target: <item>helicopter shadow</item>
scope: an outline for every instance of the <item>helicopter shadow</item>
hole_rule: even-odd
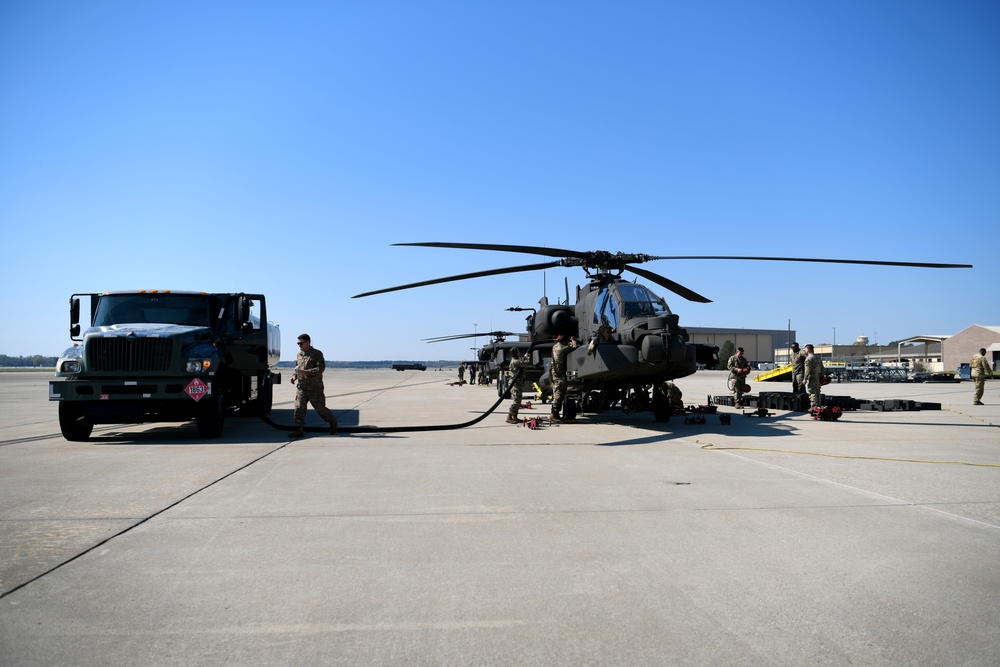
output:
[[[600,446],[613,447],[650,444],[673,440],[688,440],[707,435],[719,435],[756,438],[793,436],[798,429],[790,420],[796,413],[774,414],[767,417],[750,416],[750,413],[722,413],[692,416],[705,418],[705,424],[692,421],[685,422],[685,418],[678,415],[673,417],[667,422],[657,422],[652,416],[642,415],[626,415],[621,413],[606,419],[603,413],[593,422],[618,425],[641,429],[655,433],[647,436],[605,443]],[[720,418],[723,415],[731,415],[731,422],[725,425]]]

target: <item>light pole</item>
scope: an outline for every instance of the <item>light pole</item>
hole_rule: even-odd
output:
[[[833,342],[834,348],[836,345],[836,329],[837,328],[833,327]]]

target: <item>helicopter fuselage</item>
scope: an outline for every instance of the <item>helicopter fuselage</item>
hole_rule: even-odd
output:
[[[534,353],[536,364],[550,354],[555,336],[574,337],[580,342],[567,359],[568,392],[582,402],[582,406],[597,405],[605,407],[642,392],[641,407],[646,410],[655,401],[655,388],[664,382],[694,374],[699,363],[711,364],[716,361],[717,348],[690,344],[687,331],[679,326],[679,316],[671,312],[665,301],[644,286],[612,276],[598,276],[587,287],[579,288],[576,305],[549,305],[544,297],[532,322]],[[540,384],[551,387],[551,380],[546,371]],[[652,388],[654,396],[647,395]]]

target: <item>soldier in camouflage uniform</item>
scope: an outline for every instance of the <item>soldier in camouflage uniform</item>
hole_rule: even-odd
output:
[[[981,400],[985,390],[985,382],[987,374],[992,378],[993,374],[993,370],[986,356],[986,352],[985,348],[981,348],[978,354],[974,355],[971,360],[971,376],[975,383],[974,400],[973,405],[984,405]]]
[[[807,354],[804,350],[800,350],[798,343],[794,342],[791,346],[791,351],[789,363],[792,365],[792,392],[798,394],[804,393],[804,365]]]
[[[734,408],[740,408],[744,407],[742,401],[746,379],[749,373],[750,367],[750,363],[744,356],[744,349],[740,346],[734,355],[730,357],[727,363],[727,367],[730,372],[730,379],[733,385],[734,399]]]
[[[514,348],[511,352],[512,356],[507,373],[510,380],[510,393],[511,403],[506,421],[515,424],[519,423],[518,412],[522,398],[523,370],[527,365],[527,359],[521,356],[520,350]]]
[[[804,380],[806,391],[809,396],[811,410],[821,406],[821,381],[824,374],[824,367],[821,358],[815,354],[814,345],[808,344],[804,347],[807,354],[804,364]]]
[[[683,394],[679,387],[673,381],[665,381],[662,386],[662,390],[672,408],[678,408],[683,409],[684,407],[682,398]]]
[[[296,369],[291,379],[297,388],[295,400],[294,417],[296,428],[289,436],[289,438],[303,437],[307,407],[310,402],[316,411],[330,426],[330,435],[336,434],[338,425],[335,417],[326,406],[323,376],[325,369],[325,360],[322,352],[311,346],[311,337],[307,334],[303,334],[298,337],[299,352],[296,361]]]
[[[552,349],[552,361],[550,373],[553,391],[552,395],[553,400],[550,419],[555,422],[561,421],[560,412],[564,402],[567,385],[567,359],[570,353],[578,344],[574,336],[567,337],[559,334]]]

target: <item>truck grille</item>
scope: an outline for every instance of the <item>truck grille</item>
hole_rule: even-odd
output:
[[[173,339],[168,338],[136,337],[132,338],[116,337],[114,338],[96,338],[88,341],[87,348],[88,364],[92,372],[165,372],[169,370],[172,351]]]

